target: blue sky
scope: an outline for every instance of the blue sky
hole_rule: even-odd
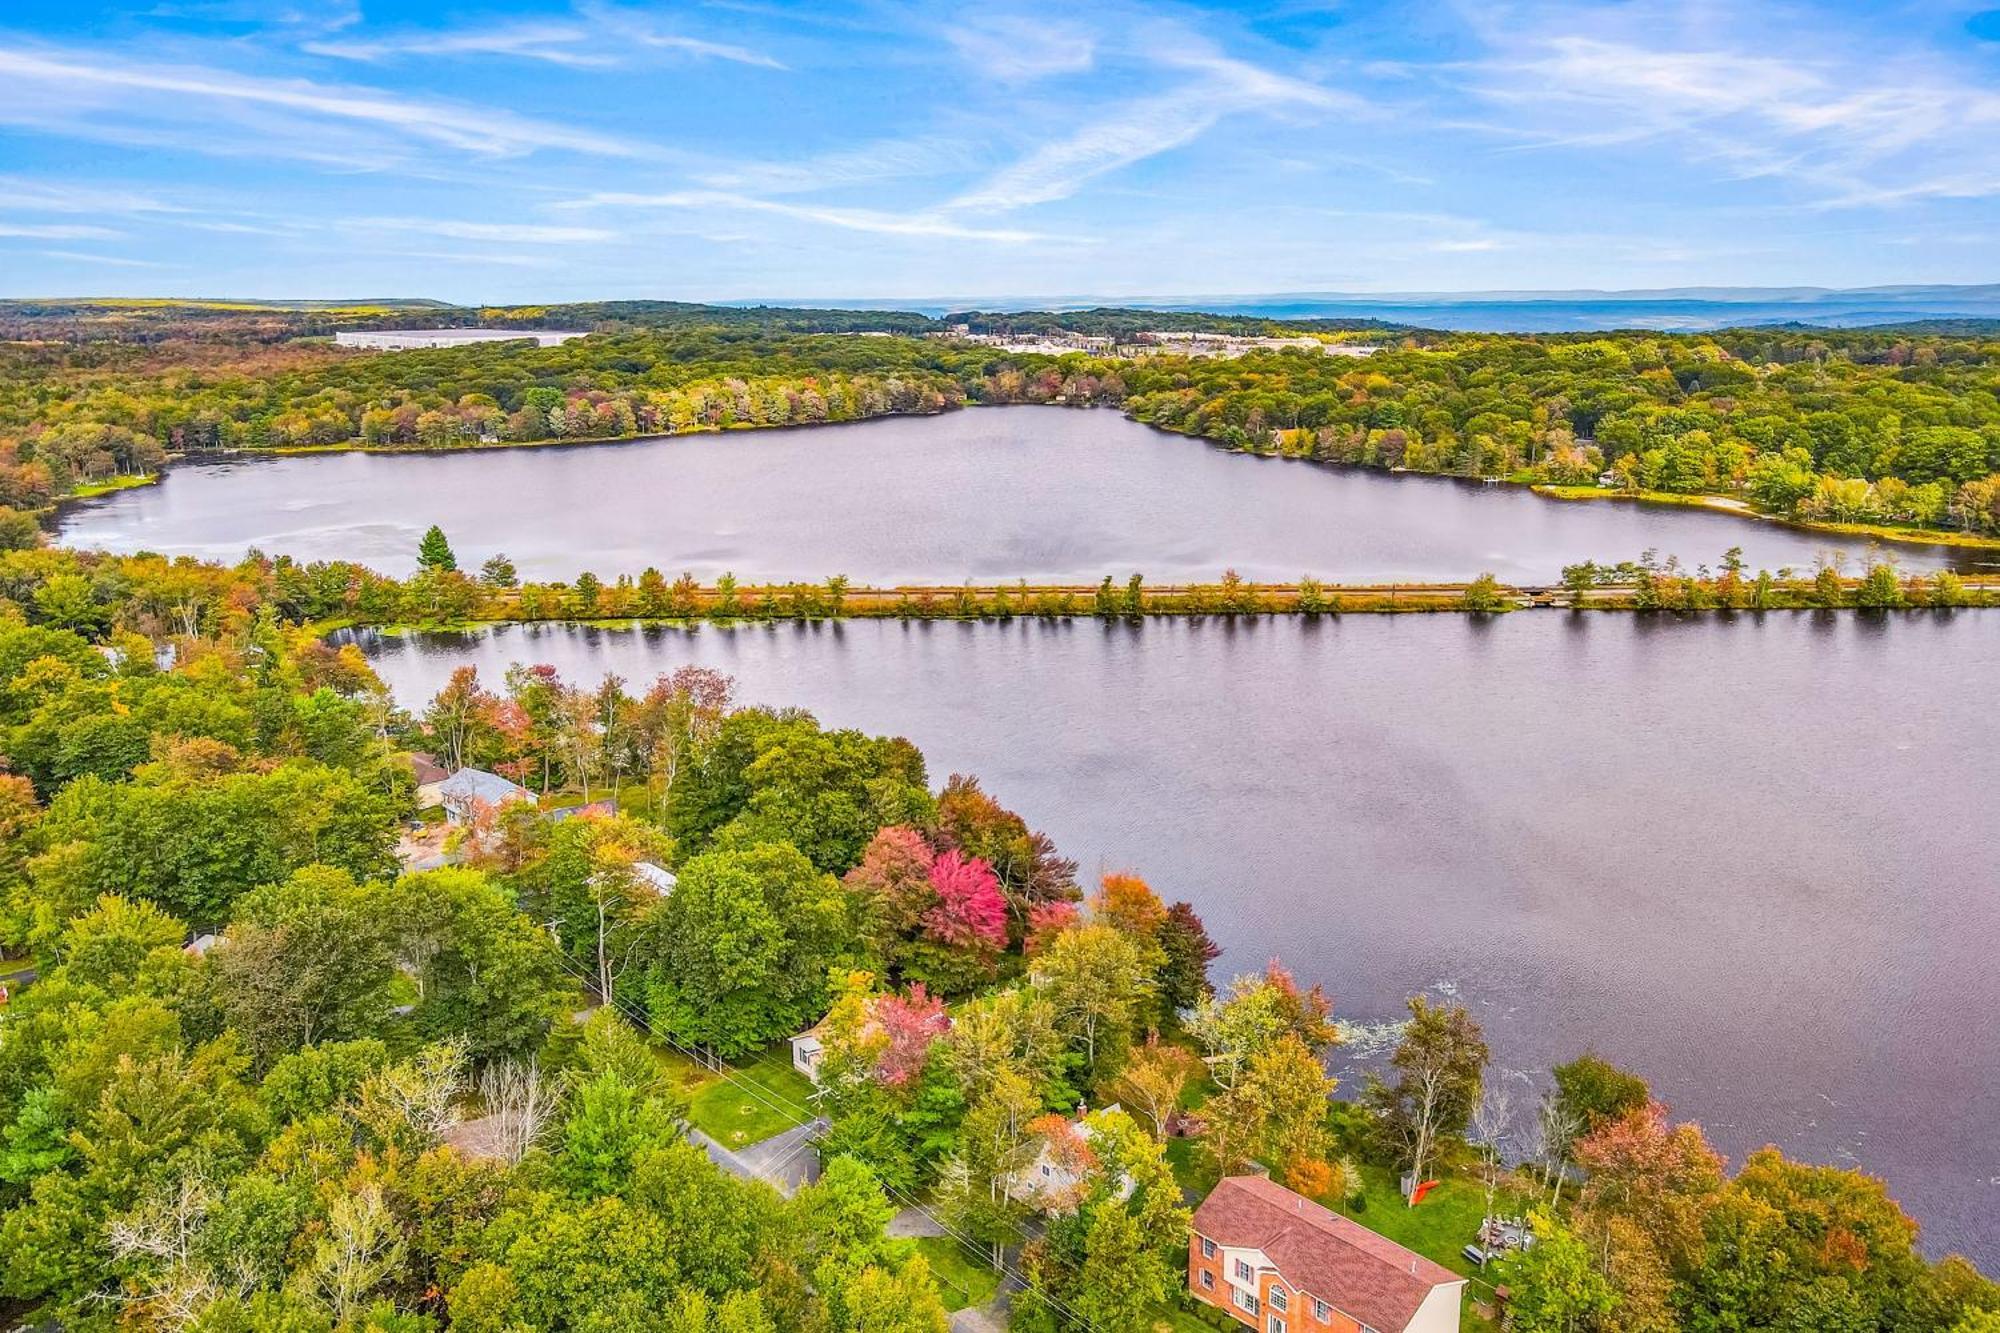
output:
[[[850,3],[326,0],[10,0],[0,7],[0,295],[150,294],[487,300],[1152,296],[1246,293],[1998,281],[2000,238],[2000,10],[1947,3],[1316,3]]]

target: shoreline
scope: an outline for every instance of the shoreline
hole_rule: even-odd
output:
[[[2000,551],[2000,538],[1954,530],[1913,528],[1894,525],[1799,519],[1768,513],[1737,497],[1705,493],[1688,494],[1643,490],[1635,492],[1617,491],[1589,486],[1565,486],[1551,483],[1502,481],[1512,485],[1524,485],[1537,494],[1556,501],[1620,501],[1641,505],[1695,508],[1773,524],[1797,531],[1869,538],[1906,544]]]

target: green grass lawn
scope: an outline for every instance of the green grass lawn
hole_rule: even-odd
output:
[[[953,1237],[920,1237],[912,1243],[929,1265],[948,1311],[983,1305],[993,1299],[999,1280],[990,1265],[969,1252]]]
[[[687,1085],[691,1094],[689,1119],[697,1128],[728,1148],[741,1149],[803,1123],[811,1116],[809,1108],[803,1115],[791,1107],[810,1107],[811,1084],[791,1067],[789,1043],[780,1043],[750,1063],[735,1068],[735,1080],[683,1063],[695,1078]],[[747,1083],[762,1093],[762,1097],[741,1085]]]

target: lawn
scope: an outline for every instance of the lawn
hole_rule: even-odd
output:
[[[693,1068],[689,1119],[698,1129],[726,1147],[738,1150],[805,1122],[810,1116],[811,1084],[791,1067],[789,1044],[781,1043],[748,1064],[734,1068],[735,1079]]]
[[[918,1252],[928,1263],[948,1311],[983,1305],[992,1300],[998,1285],[998,1277],[989,1265],[969,1252],[954,1238],[947,1236],[919,1238],[913,1242]]]

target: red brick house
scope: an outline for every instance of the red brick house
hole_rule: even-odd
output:
[[[1263,1177],[1241,1176],[1224,1178],[1194,1213],[1187,1278],[1191,1294],[1263,1333],[1457,1333],[1464,1278],[1374,1232]]]

